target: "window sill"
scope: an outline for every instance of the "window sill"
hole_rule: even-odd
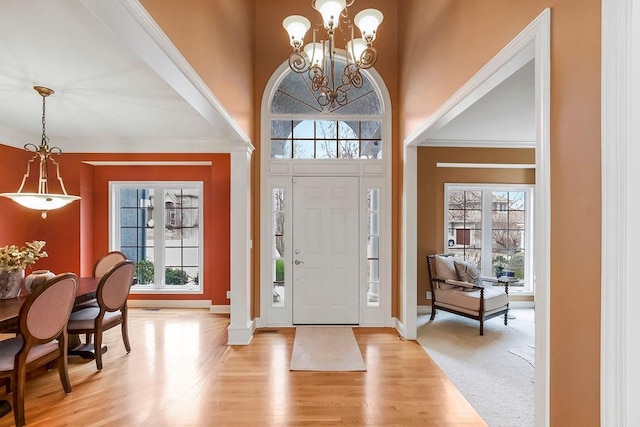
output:
[[[176,295],[178,294],[182,295],[189,294],[193,295],[198,294],[203,294],[203,289],[190,289],[178,288],[180,289],[161,287],[163,288],[153,288],[137,289],[134,287],[132,287],[130,293],[133,294],[172,294]]]

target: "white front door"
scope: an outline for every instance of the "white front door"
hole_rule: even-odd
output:
[[[359,324],[359,209],[359,179],[355,177],[293,177],[293,324]]]

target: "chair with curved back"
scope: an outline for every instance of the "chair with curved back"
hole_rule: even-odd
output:
[[[128,335],[127,316],[127,300],[134,275],[134,263],[130,261],[121,261],[103,275],[98,285],[96,298],[98,303],[98,307],[86,307],[72,313],[68,323],[67,330],[69,334],[94,334],[94,343],[96,364],[98,371],[102,369],[102,349],[103,332],[121,324],[122,337],[127,353],[131,351]]]
[[[64,273],[51,278],[33,292],[26,300],[20,309],[19,318],[19,330],[20,334],[15,337],[0,342],[0,378],[6,378],[10,380],[13,391],[13,404],[14,416],[16,427],[25,425],[24,400],[26,377],[27,372],[57,360],[58,369],[61,382],[66,393],[71,393],[71,385],[68,374],[67,349],[67,324],[75,299],[77,287],[77,275],[70,273]]]
[[[101,277],[114,266],[120,262],[127,260],[126,256],[123,252],[119,251],[111,251],[104,255],[96,261],[93,267],[92,276],[95,277]]]
[[[100,278],[114,266],[120,262],[127,260],[126,255],[120,251],[110,251],[102,256],[94,263],[92,271],[92,277]],[[98,305],[96,298],[84,301],[74,307],[74,311],[76,311],[88,307],[97,307]],[[87,343],[91,343],[91,335],[87,334],[85,338]]]

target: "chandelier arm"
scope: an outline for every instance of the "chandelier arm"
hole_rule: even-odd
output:
[[[55,165],[56,169],[56,176],[59,183],[64,194],[64,195],[68,195],[59,170],[60,168],[58,162],[56,162],[51,156],[50,158],[51,162]],[[56,148],[58,147],[53,147]]]
[[[299,52],[293,52],[289,58],[289,67],[295,72],[299,74],[303,73],[309,68],[309,63],[306,57]]]
[[[30,171],[31,165],[39,155],[36,153],[27,163],[26,173],[23,176],[21,184],[17,192],[17,193],[21,193],[30,174]],[[26,144],[29,145],[34,145],[32,144]]]

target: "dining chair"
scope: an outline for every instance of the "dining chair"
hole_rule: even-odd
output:
[[[95,263],[93,267],[92,276],[95,277],[101,277],[109,270],[114,266],[120,262],[127,260],[126,256],[123,252],[119,251],[111,251],[99,258]]]
[[[26,377],[26,373],[44,365],[57,361],[60,379],[65,392],[70,393],[72,389],[68,374],[67,349],[67,323],[75,300],[77,285],[77,275],[70,273],[64,273],[51,278],[29,296],[21,307],[18,318],[20,335],[0,342],[0,379],[5,378],[9,380],[11,385],[15,426],[25,426],[24,400]]]
[[[134,275],[134,263],[130,261],[120,261],[103,275],[97,287],[96,299],[98,303],[98,307],[86,307],[71,313],[67,328],[68,334],[83,334],[94,336],[94,345],[97,370],[102,370],[102,349],[103,332],[121,324],[122,337],[127,354],[131,351],[128,335],[127,316],[127,300]]]
[[[92,277],[100,278],[115,265],[120,262],[127,260],[127,256],[121,251],[110,251],[102,256],[94,263],[92,271]],[[78,304],[74,308],[74,312],[88,307],[98,307],[97,299],[91,299]],[[91,340],[91,335],[87,334],[84,338],[88,344]]]

